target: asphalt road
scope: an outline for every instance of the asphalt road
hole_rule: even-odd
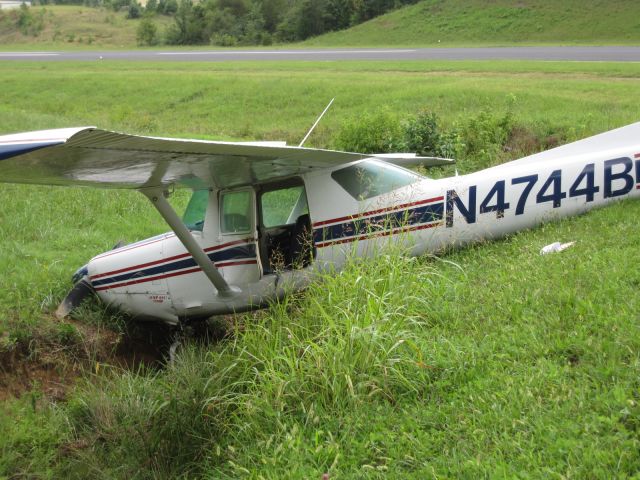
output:
[[[516,47],[442,48],[374,49],[366,48],[336,49],[272,50],[206,50],[156,51],[142,50],[120,51],[83,51],[65,52],[61,51],[37,52],[0,52],[0,60],[61,61],[103,61],[114,60],[137,61],[204,61],[213,62],[236,61],[319,61],[362,60],[488,60],[501,59],[520,60],[609,61],[640,62],[640,47],[628,46],[608,46],[606,47]]]

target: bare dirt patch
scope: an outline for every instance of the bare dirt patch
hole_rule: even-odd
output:
[[[78,333],[71,339],[56,341],[45,335],[35,335],[27,341],[14,342],[11,348],[0,352],[0,401],[19,397],[28,392],[36,391],[53,401],[64,401],[69,390],[81,376],[94,372],[102,365],[109,365],[132,370],[140,369],[143,365],[148,368],[158,368],[163,364],[171,336],[167,327],[152,325],[146,328],[137,328],[130,332],[117,332],[106,328],[89,325],[77,320],[66,320],[62,322]],[[46,321],[60,323],[57,319],[47,318]]]

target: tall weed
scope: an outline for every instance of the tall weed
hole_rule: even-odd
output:
[[[198,474],[206,457],[210,465],[228,461],[234,453],[219,446],[246,443],[260,431],[279,432],[290,418],[311,422],[319,415],[333,415],[362,404],[396,404],[402,397],[419,398],[426,394],[437,370],[429,368],[428,352],[423,352],[421,339],[428,324],[427,298],[420,293],[431,280],[432,271],[418,260],[399,256],[392,250],[372,260],[355,260],[339,273],[328,274],[298,298],[288,298],[263,313],[248,315],[235,327],[233,338],[210,350],[202,346],[191,345],[183,349],[176,360],[163,371],[107,374],[87,383],[67,406],[68,420],[79,441],[89,446],[75,453],[69,470],[79,476],[99,471],[101,476],[115,475],[142,478],[164,478]]]

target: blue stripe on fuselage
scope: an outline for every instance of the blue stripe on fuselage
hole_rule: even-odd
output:
[[[158,275],[187,268],[198,266],[192,256],[184,259],[178,260],[170,263],[124,273],[116,276],[94,280],[90,283],[95,287],[136,279],[144,277]],[[251,258],[256,258],[255,244],[247,244],[227,249],[220,252],[209,253],[208,256],[213,262],[217,263],[237,259]]]
[[[334,225],[319,228],[314,230],[314,242],[317,243],[330,241],[338,239],[389,230],[403,226],[426,223],[442,220],[444,211],[444,202],[441,202],[410,209],[402,210],[366,218],[361,218]]]

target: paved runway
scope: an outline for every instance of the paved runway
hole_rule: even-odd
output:
[[[499,59],[522,60],[609,61],[640,62],[640,47],[609,46],[607,47],[509,47],[381,49],[359,48],[344,49],[238,50],[169,50],[164,51],[152,50],[110,51],[79,51],[65,52],[61,51],[35,52],[0,52],[0,60],[59,61],[104,61],[113,60],[136,61],[198,61],[213,62],[236,61],[310,61],[375,60],[387,61],[398,60],[488,60]]]

